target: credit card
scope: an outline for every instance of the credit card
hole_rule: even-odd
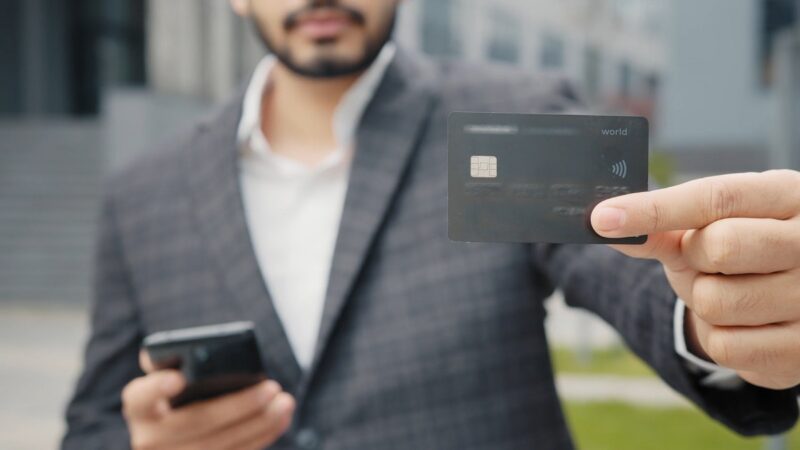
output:
[[[600,237],[590,226],[590,214],[598,203],[611,197],[648,190],[648,155],[649,123],[644,117],[481,113],[458,113],[450,114],[448,128],[448,230],[450,240],[472,242],[570,243],[581,244],[644,244],[648,236],[614,239]]]

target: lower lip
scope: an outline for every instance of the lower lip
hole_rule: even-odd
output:
[[[346,20],[342,19],[329,19],[325,20],[310,20],[302,22],[299,26],[298,29],[301,33],[312,39],[322,39],[338,37],[350,23]]]

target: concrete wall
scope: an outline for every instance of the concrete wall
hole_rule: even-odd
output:
[[[264,55],[264,49],[248,24],[232,12],[227,1],[215,0],[148,0],[148,63],[150,84],[156,91],[167,94],[191,96],[218,101],[226,97],[236,86],[245,81],[257,62]]]
[[[114,170],[127,164],[144,154],[154,150],[158,145],[188,128],[201,116],[210,112],[213,108],[210,102],[194,97],[164,94],[145,89],[114,89],[106,93],[102,109],[103,145],[109,170]]]
[[[758,0],[672,0],[668,37],[669,61],[663,90],[661,116],[662,120],[661,143],[664,147],[702,147],[707,146],[741,148],[762,148],[768,139],[770,102],[769,93],[761,87],[758,32],[759,21]]]
[[[30,121],[5,121],[0,123],[0,302],[62,302],[82,304],[88,300],[96,217],[100,192],[100,184],[105,158],[101,143],[101,127],[97,121],[34,120]]]
[[[800,114],[800,34],[794,29],[784,32],[777,40],[775,47],[776,62],[775,67],[775,96],[771,111],[773,119],[770,128],[771,135],[770,144],[770,166],[774,168],[789,168],[800,171]]]

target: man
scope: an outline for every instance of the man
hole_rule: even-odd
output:
[[[67,413],[69,429],[62,446],[68,449],[195,449],[319,448],[334,449],[571,449],[572,445],[556,394],[543,327],[543,300],[559,286],[570,303],[596,312],[620,331],[630,346],[672,386],[724,424],[745,435],[783,432],[795,423],[798,413],[794,386],[800,382],[800,218],[800,174],[789,171],[732,175],[694,181],[674,188],[612,199],[597,207],[591,221],[598,233],[612,237],[650,234],[649,244],[639,247],[470,244],[450,242],[446,235],[446,116],[451,111],[555,112],[570,109],[575,100],[563,82],[499,69],[434,63],[395,48],[389,41],[399,0],[230,0],[238,15],[252,18],[272,53],[257,69],[249,85],[219,113],[176,142],[113,178],[104,208],[92,329],[85,369]],[[156,331],[243,319],[254,320],[270,381],[238,393],[172,410],[166,401],[187,383],[176,371],[155,371],[139,348],[143,336]]]

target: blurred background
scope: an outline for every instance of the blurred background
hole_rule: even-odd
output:
[[[225,0],[0,0],[0,233],[0,449],[53,449],[63,431],[62,411],[80,367],[80,351],[86,337],[95,221],[103,174],[144,152],[213,108],[246,80],[264,51],[249,26],[234,16]],[[663,186],[716,173],[800,166],[800,0],[407,0],[402,8],[395,39],[405,46],[436,57],[514,65],[529,70],[566,72],[595,112],[646,115],[652,122],[652,183]],[[738,438],[709,421],[660,384],[653,374],[623,348],[613,331],[589,315],[565,307],[557,294],[549,303],[548,329],[559,374],[559,388],[580,449],[800,449],[800,435],[769,440]]]

